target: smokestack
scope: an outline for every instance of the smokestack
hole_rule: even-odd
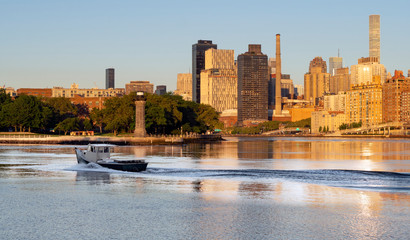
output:
[[[280,43],[280,34],[277,34],[276,37],[276,81],[275,85],[276,89],[275,95],[275,115],[282,115],[281,108],[281,62]]]

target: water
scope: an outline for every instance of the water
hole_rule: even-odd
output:
[[[94,164],[78,165],[74,155],[74,146],[0,146],[0,235],[2,239],[407,239],[410,233],[410,140],[362,139],[276,138],[229,138],[220,144],[194,144],[183,146],[158,146],[116,147],[113,157],[125,159],[130,158],[144,158],[150,163],[146,172],[130,173],[106,169]]]

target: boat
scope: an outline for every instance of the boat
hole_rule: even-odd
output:
[[[143,160],[122,160],[112,159],[110,156],[112,149],[115,145],[107,144],[89,144],[87,149],[83,150],[76,148],[75,149],[78,164],[85,164],[94,163],[104,167],[116,170],[126,171],[133,172],[145,171],[148,164]]]

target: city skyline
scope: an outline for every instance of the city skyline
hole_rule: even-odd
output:
[[[198,11],[200,4],[186,1],[146,3],[134,3],[130,1],[123,1],[114,4],[109,1],[95,1],[63,3],[48,1],[0,3],[2,39],[0,67],[0,86],[19,88],[25,87],[40,88],[58,86],[67,87],[74,82],[85,88],[95,87],[104,88],[105,80],[105,68],[116,68],[116,86],[122,87],[131,81],[149,81],[155,85],[166,85],[169,91],[175,90],[177,73],[192,72],[192,45],[201,39],[210,39],[221,49],[234,49],[235,57],[246,51],[248,44],[262,44],[263,52],[270,57],[275,57],[275,34],[281,34],[282,72],[290,74],[295,84],[303,84],[303,76],[308,70],[308,62],[318,55],[328,62],[329,58],[337,56],[339,50],[345,66],[349,67],[357,63],[357,59],[369,56],[369,15],[380,14],[381,42],[381,63],[385,65],[388,72],[399,70],[406,72],[410,67],[410,60],[405,56],[410,51],[410,47],[406,42],[406,23],[410,20],[409,16],[395,14],[398,8],[406,8],[410,3],[403,1],[388,3],[381,1],[365,1],[359,2],[347,1],[336,9],[325,6],[326,1],[315,1],[307,3],[298,0],[296,8],[294,3],[272,3],[268,1],[258,1],[251,5],[243,1],[238,1],[235,5],[215,1],[212,14]],[[245,12],[251,16],[264,15],[266,20],[264,24],[255,24],[254,20],[243,19],[239,16]],[[317,21],[316,14],[323,19],[331,19],[331,21]],[[187,21],[200,17],[201,21]],[[319,10],[309,6],[320,5]]]

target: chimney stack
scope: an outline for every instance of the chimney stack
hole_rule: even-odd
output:
[[[275,115],[282,115],[281,106],[281,62],[280,43],[280,34],[276,34],[276,81],[275,85],[276,89],[275,94]]]

